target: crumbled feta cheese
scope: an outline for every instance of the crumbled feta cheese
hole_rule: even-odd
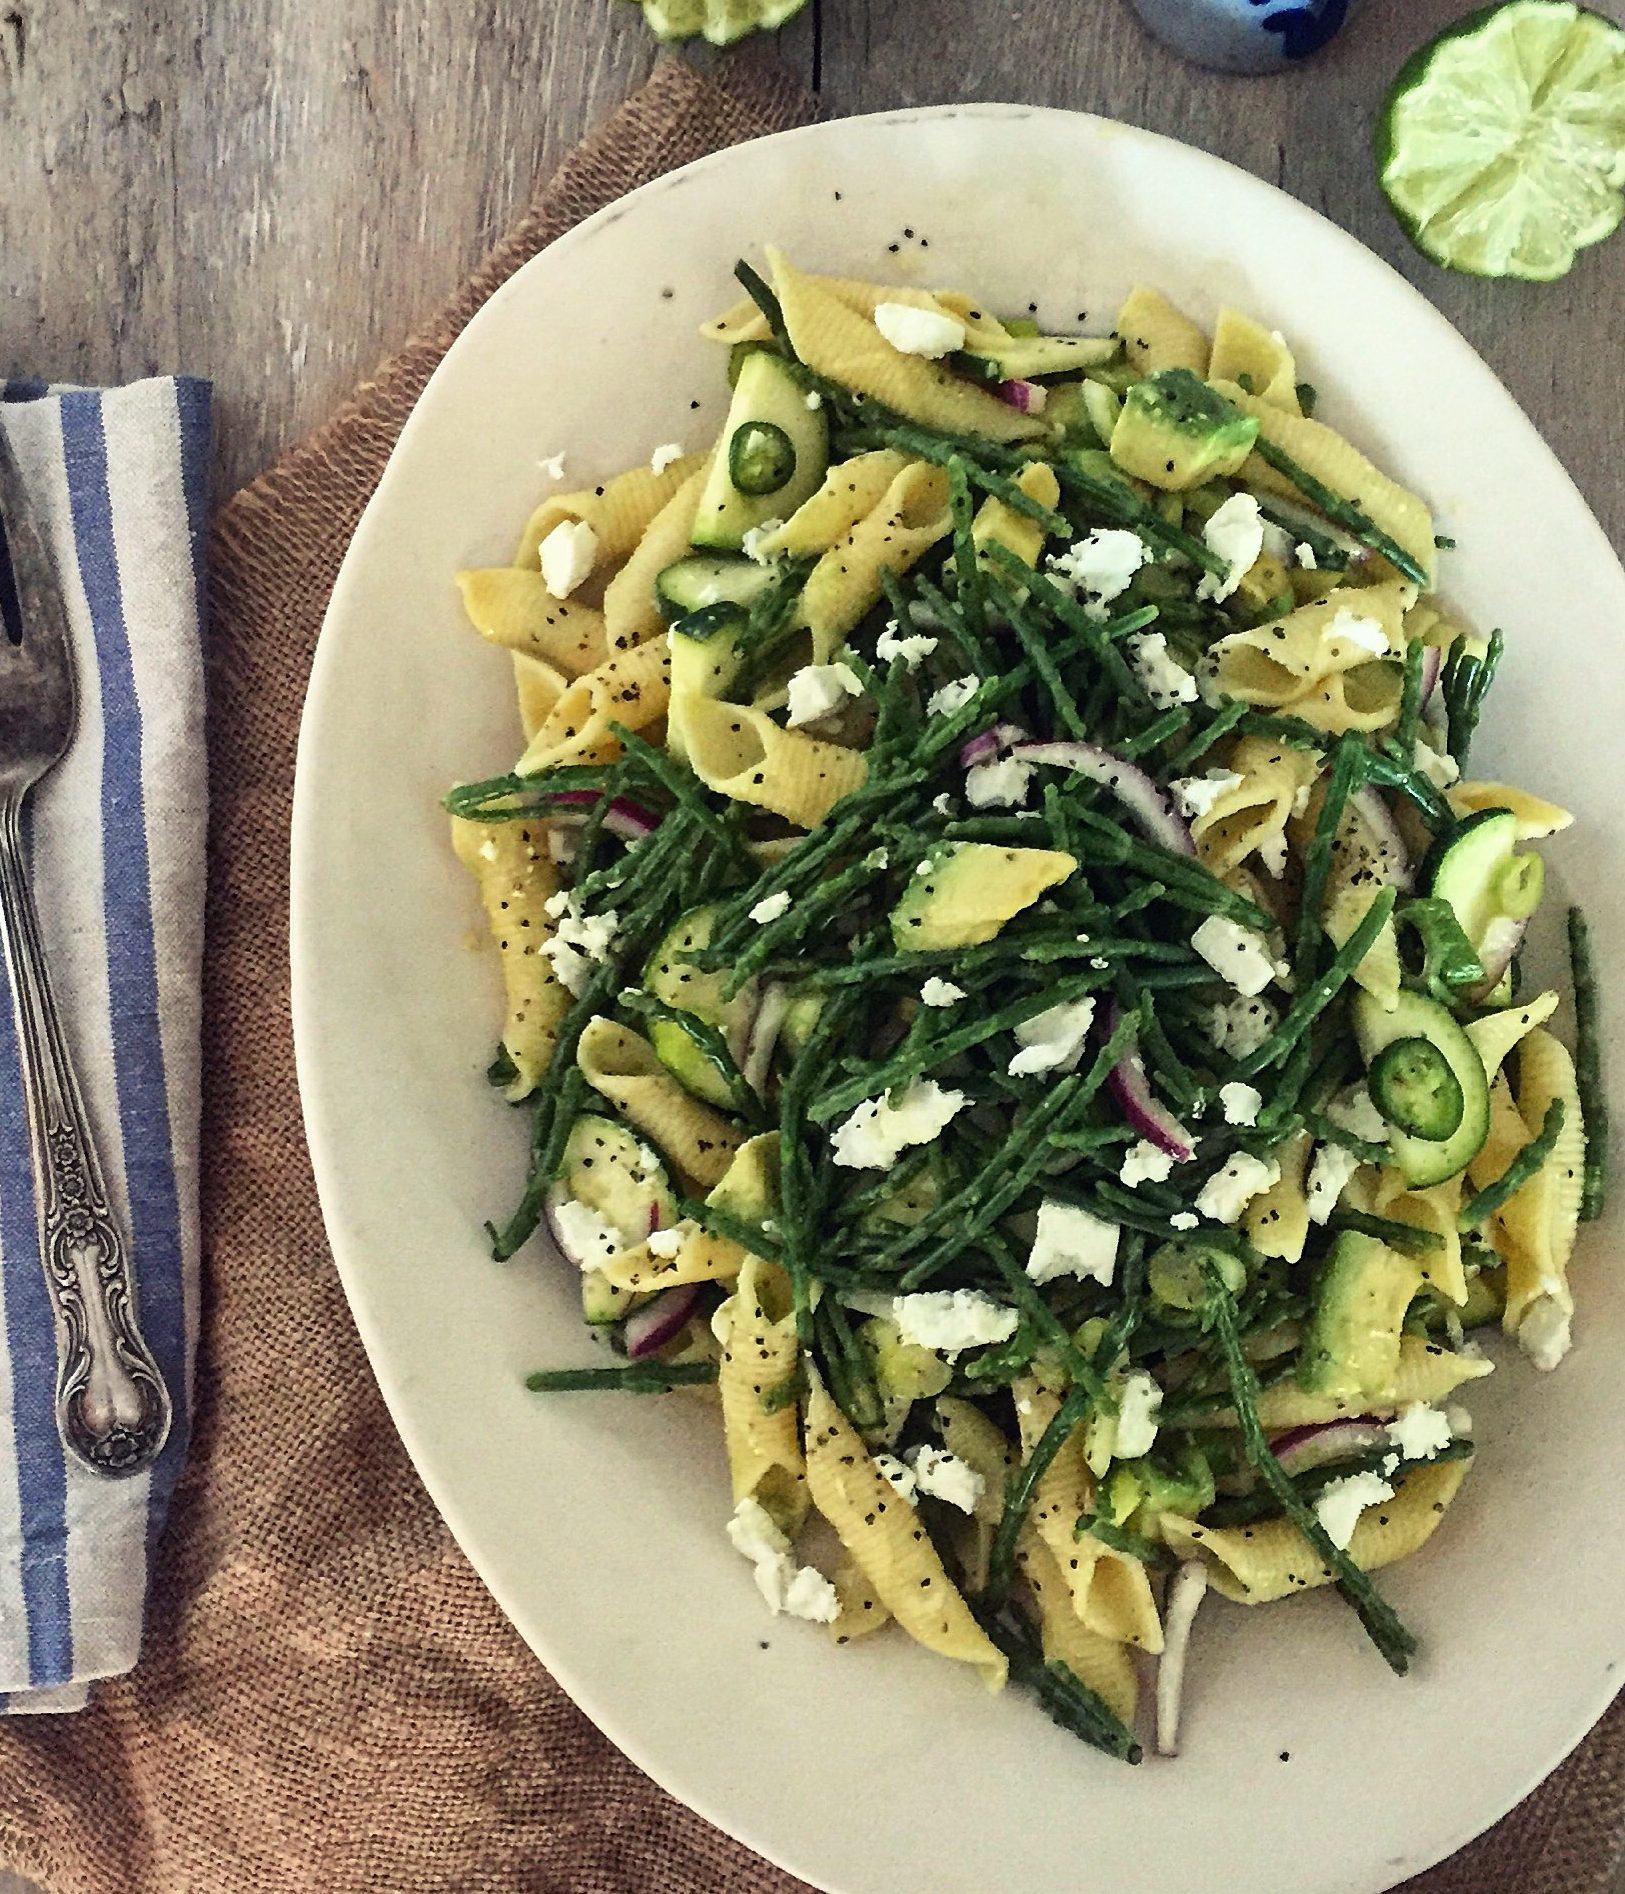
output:
[[[1142,1370],[1134,1370],[1126,1376],[1118,1393],[1119,1410],[1116,1421],[1114,1440],[1114,1459],[1125,1460],[1142,1458],[1154,1445],[1158,1431],[1158,1417],[1163,1401],[1163,1391],[1150,1374]]]
[[[1168,654],[1166,636],[1160,632],[1135,635],[1128,640],[1130,665],[1157,708],[1168,708],[1178,703],[1197,702],[1199,692],[1195,677]]]
[[[953,1356],[971,1348],[996,1344],[1009,1339],[1018,1325],[1018,1314],[980,1291],[964,1289],[952,1291],[920,1292],[897,1296],[893,1314],[903,1340]]]
[[[610,1221],[590,1206],[573,1197],[561,1196],[550,1205],[550,1220],[566,1256],[583,1270],[594,1269],[626,1247],[620,1233]]]
[[[1238,1060],[1249,1057],[1271,1036],[1279,1022],[1277,1011],[1267,1000],[1243,996],[1234,1000],[1213,1006],[1205,1017],[1204,1028],[1218,1051]]]
[[[1390,650],[1387,632],[1378,620],[1357,613],[1347,606],[1340,608],[1322,632],[1322,643],[1331,643],[1339,640],[1375,656],[1386,656]]]
[[[656,476],[663,474],[671,465],[683,457],[684,449],[679,443],[669,442],[657,446],[653,451],[650,461],[650,470]]]
[[[1402,1457],[1399,1452],[1395,1451],[1384,1454],[1379,1469],[1383,1477],[1390,1479],[1402,1464]]]
[[[1257,499],[1250,494],[1237,493],[1223,503],[1206,521],[1203,528],[1203,538],[1207,548],[1225,562],[1226,572],[1222,579],[1211,573],[1204,574],[1197,588],[1197,597],[1218,602],[1229,598],[1237,589],[1246,573],[1258,560],[1264,545],[1264,524]]]
[[[1251,1085],[1240,1081],[1233,1081],[1220,1086],[1219,1097],[1225,1122],[1237,1126],[1254,1126],[1263,1102],[1261,1091]]]
[[[1449,1419],[1445,1413],[1423,1401],[1414,1401],[1401,1408],[1397,1416],[1386,1428],[1387,1436],[1406,1461],[1426,1460],[1450,1445],[1453,1436]]]
[[[582,915],[573,894],[562,890],[564,897],[561,906],[557,895],[550,897],[543,910],[557,922],[552,937],[540,943],[537,951],[549,960],[556,978],[573,996],[580,996],[595,964],[605,963],[618,929],[618,914],[612,910],[596,915]]]
[[[538,467],[554,481],[560,481],[564,478],[566,457],[563,451],[550,456],[542,458],[538,461]]]
[[[1390,1133],[1390,1126],[1376,1106],[1365,1085],[1361,1083],[1347,1087],[1328,1104],[1325,1114],[1329,1121],[1352,1136],[1373,1144],[1387,1143]]]
[[[565,599],[589,577],[596,565],[599,548],[597,535],[591,525],[584,521],[565,520],[556,525],[540,543],[538,554],[545,589],[556,599]]]
[[[1172,1214],[1169,1219],[1171,1227],[1177,1231],[1186,1232],[1196,1229],[1200,1222],[1199,1216],[1193,1212],[1185,1211],[1180,1211]]]
[[[966,1103],[965,1093],[941,1087],[933,1080],[916,1080],[900,1091],[861,1103],[831,1135],[831,1148],[835,1164],[861,1169],[889,1167],[904,1148],[933,1141]]]
[[[957,319],[939,311],[919,308],[903,303],[881,302],[874,309],[874,323],[887,342],[901,353],[935,360],[963,348],[966,337],[965,325]]]
[[[780,890],[755,903],[748,912],[750,919],[759,924],[766,924],[783,916],[792,905],[791,896],[788,890]]]
[[[926,1445],[909,1450],[906,1457],[911,1467],[920,1493],[940,1500],[967,1514],[973,1513],[984,1492],[985,1482],[983,1476],[961,1458],[949,1452]]]
[[[1035,765],[1011,759],[974,764],[967,773],[965,783],[966,800],[972,808],[985,808],[995,806],[1018,806],[1026,800]]]
[[[1084,591],[1102,606],[1122,594],[1148,559],[1148,550],[1138,534],[1126,528],[1096,528],[1068,549],[1053,556],[1048,562],[1051,572]]]
[[[661,1169],[661,1158],[654,1149],[647,1145],[639,1145],[636,1162],[639,1173],[644,1176],[652,1176]]]
[[[1120,1165],[1119,1182],[1131,1187],[1141,1182],[1159,1183],[1165,1181],[1172,1172],[1174,1160],[1171,1155],[1146,1139],[1141,1139],[1127,1150]]]
[[[942,792],[933,798],[931,806],[933,811],[946,818],[951,818],[955,812],[952,796],[946,792]]]
[[[876,640],[876,655],[883,662],[888,663],[900,658],[910,670],[915,669],[923,659],[935,651],[939,642],[936,637],[923,634],[903,635],[895,621],[890,621]]]
[[[759,564],[769,564],[775,555],[765,549],[765,543],[782,529],[786,522],[778,518],[771,518],[747,529],[742,536],[741,548],[747,557]]]
[[[1095,1000],[1089,996],[1078,1000],[1058,1003],[1020,1022],[1013,1030],[1020,1049],[1012,1058],[1007,1069],[1012,1076],[1027,1076],[1055,1070],[1072,1071],[1079,1063],[1095,1013]]]
[[[1118,1225],[1099,1219],[1081,1207],[1046,1198],[1040,1205],[1035,1235],[1026,1265],[1027,1275],[1039,1285],[1063,1276],[1092,1279],[1107,1287],[1112,1283],[1120,1234]]]
[[[917,1484],[913,1470],[901,1460],[888,1453],[881,1452],[873,1455],[873,1465],[903,1498],[910,1501],[914,1499]]]
[[[817,390],[810,390],[806,395],[804,401],[805,408],[811,412],[818,412],[823,406],[823,397]]]
[[[940,715],[949,716],[955,713],[967,703],[979,687],[981,680],[973,675],[968,675],[943,685],[929,697],[926,707],[928,715]]]
[[[1256,852],[1267,873],[1275,880],[1280,880],[1285,872],[1287,857],[1287,842],[1284,832],[1278,830],[1271,834],[1262,836],[1256,845]]]
[[[755,1498],[746,1496],[738,1502],[726,1529],[729,1540],[740,1554],[755,1563],[787,1554],[789,1550],[789,1542],[763,1506]]]
[[[1295,548],[1296,559],[1300,568],[1311,571],[1318,569],[1318,560],[1313,546],[1307,542],[1299,542]]]
[[[1345,1551],[1351,1542],[1361,1514],[1369,1507],[1381,1504],[1394,1496],[1394,1488],[1377,1473],[1368,1471],[1331,1481],[1317,1496],[1314,1508],[1317,1518],[1334,1545]]]
[[[1313,795],[1314,783],[1310,781],[1299,786],[1294,792],[1291,808],[1292,818],[1300,818],[1306,813]]]
[[[1264,936],[1222,916],[1210,914],[1192,934],[1191,945],[1202,958],[1239,993],[1246,997],[1255,997],[1267,987],[1275,976],[1275,965]]]
[[[1194,819],[1206,816],[1219,799],[1242,785],[1242,775],[1222,768],[1208,770],[1203,776],[1175,779],[1169,785],[1175,796],[1182,814]]]
[[[796,1567],[788,1541],[756,1499],[747,1496],[738,1503],[726,1529],[733,1547],[753,1563],[756,1584],[770,1610],[816,1622],[833,1622],[839,1611],[838,1599],[831,1583],[812,1566]]]
[[[683,1246],[685,1236],[679,1227],[673,1227],[654,1230],[646,1240],[646,1246],[650,1254],[658,1258],[667,1259],[675,1257]]]
[[[1413,746],[1413,761],[1416,769],[1435,789],[1446,790],[1460,779],[1460,770],[1454,758],[1447,753],[1434,750],[1428,743],[1418,737]]]
[[[1319,1225],[1325,1224],[1361,1161],[1357,1154],[1339,1145],[1326,1143],[1317,1148],[1308,1176],[1306,1191],[1306,1208],[1310,1220]]]
[[[1529,1306],[1518,1327],[1518,1341],[1525,1354],[1538,1369],[1548,1372],[1554,1370],[1568,1354],[1572,1345],[1571,1316],[1557,1296],[1541,1293]]]
[[[810,664],[799,669],[790,677],[787,687],[787,725],[792,728],[816,721],[830,714],[848,698],[863,695],[863,683],[849,664],[837,661],[829,664]]]
[[[965,990],[939,976],[930,976],[923,984],[921,992],[922,1003],[929,1007],[945,1008],[955,1004],[967,997]]]
[[[1279,1180],[1281,1173],[1278,1161],[1261,1159],[1246,1153],[1234,1153],[1204,1185],[1196,1200],[1196,1209],[1201,1215],[1225,1224],[1235,1224],[1249,1202],[1274,1186]]]
[[[817,1623],[833,1623],[839,1616],[839,1599],[832,1582],[813,1566],[801,1566],[783,1589],[783,1610],[786,1615]]]

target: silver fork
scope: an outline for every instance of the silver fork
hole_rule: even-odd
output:
[[[139,1329],[128,1245],[113,1213],[50,981],[22,840],[21,811],[29,791],[65,754],[75,729],[76,691],[68,622],[57,573],[5,434],[0,427],[0,556],[9,555],[18,620],[0,628],[0,931],[13,994],[32,1157],[40,1255],[57,1324],[58,1368],[55,1402],[57,1424],[66,1447],[95,1471],[113,1478],[137,1473],[161,1453],[173,1418],[170,1392]]]

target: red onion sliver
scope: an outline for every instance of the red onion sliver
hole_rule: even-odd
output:
[[[1041,412],[1047,403],[1047,390],[1041,385],[1021,379],[1007,379],[995,385],[994,392],[999,399],[1023,413],[1036,414]]]
[[[1108,1085],[1130,1125],[1145,1139],[1179,1163],[1188,1160],[1194,1153],[1196,1139],[1153,1094],[1137,1042],[1131,1042],[1108,1076]],[[1107,1016],[1107,1036],[1115,1032],[1122,1016],[1114,1001]]]
[[[978,764],[991,760],[1001,752],[1025,741],[1029,733],[1022,727],[1010,722],[1001,722],[967,740],[959,752],[960,767],[968,769]]]
[[[764,988],[743,1047],[743,1056],[740,1062],[742,1075],[751,1089],[760,1095],[767,1081],[777,1040],[789,1007],[789,993],[782,984],[770,983]]]
[[[1443,655],[1441,646],[1429,645],[1425,647],[1420,680],[1420,704],[1424,709],[1430,703],[1440,676]]]
[[[699,1294],[700,1284],[682,1284],[663,1291],[626,1318],[622,1332],[629,1359],[636,1360],[646,1357],[672,1341],[680,1332],[692,1315]]]
[[[1386,1425],[1374,1417],[1362,1416],[1300,1427],[1279,1435],[1271,1442],[1271,1451],[1286,1472],[1296,1475],[1343,1459],[1351,1458],[1388,1442]]]
[[[1137,765],[1097,745],[1069,740],[1016,745],[1011,754],[1018,760],[1067,768],[1111,789],[1124,804],[1136,824],[1150,840],[1175,853],[1194,857],[1196,850],[1188,825],[1175,810],[1166,793]]]

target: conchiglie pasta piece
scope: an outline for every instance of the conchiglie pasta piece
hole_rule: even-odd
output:
[[[1510,1054],[1533,1029],[1544,1025],[1557,1009],[1560,999],[1555,990],[1548,989],[1526,1001],[1483,1015],[1467,1023],[1465,1029],[1490,1079],[1494,1080]]]
[[[797,272],[777,250],[768,251],[774,283],[793,348],[807,366],[909,418],[946,433],[969,434],[1000,441],[1025,440],[1045,433],[1042,421],[1020,413],[981,388],[955,376],[935,362],[902,353],[886,342],[873,322],[841,300],[823,280]]]
[[[974,1594],[986,1589],[992,1542],[1003,1512],[1007,1480],[1016,1463],[1015,1450],[997,1426],[973,1403],[947,1395],[937,1400],[936,1411],[945,1449],[970,1466],[981,1477],[982,1489],[970,1517],[965,1520],[960,1536],[961,1561],[969,1590]]]
[[[607,645],[614,650],[626,650],[662,635],[666,626],[656,598],[655,583],[662,570],[690,553],[690,537],[707,470],[706,460],[689,459],[685,464],[692,470],[651,520],[623,566],[607,586],[602,600]]]
[[[695,698],[683,704],[683,723],[689,762],[695,773],[710,789],[733,799],[773,811],[804,829],[818,826],[840,799],[863,785],[868,769],[863,754],[776,725],[764,712],[752,708]]]
[[[1352,973],[1353,980],[1390,1012],[1399,1002],[1402,972],[1396,928],[1390,915]],[[1328,937],[1339,947],[1352,937],[1383,890],[1383,883],[1368,878],[1360,883],[1346,877],[1328,888],[1323,911],[1323,926]]]
[[[1290,702],[1288,712],[1315,727],[1337,736],[1352,731],[1373,732],[1393,723],[1398,715],[1403,687],[1403,674],[1399,664],[1376,661],[1320,679],[1306,695]]]
[[[1459,818],[1493,809],[1507,809],[1516,817],[1518,839],[1527,841],[1546,838],[1569,828],[1575,819],[1570,811],[1505,783],[1475,780],[1458,782],[1445,791],[1446,802]]]
[[[1257,395],[1250,395],[1233,381],[1216,379],[1214,385],[1221,395],[1260,420],[1263,438],[1281,449],[1309,475],[1358,508],[1379,528],[1408,552],[1431,583],[1436,566],[1433,521],[1428,507],[1419,497],[1386,475],[1339,433],[1320,422],[1287,412]],[[1259,490],[1303,501],[1304,497],[1292,482],[1269,466],[1255,450],[1243,468],[1242,479]]]
[[[828,1627],[828,1634],[837,1645],[853,1642],[881,1629],[891,1621],[891,1613],[859,1564],[849,1553],[845,1553],[839,1562],[832,1578],[838,1605],[838,1616]]]
[[[608,654],[603,616],[596,608],[553,598],[542,583],[539,571],[510,567],[465,570],[456,575],[464,606],[473,627],[490,642],[545,663],[572,679],[602,663]]]
[[[796,1374],[800,1357],[788,1280],[781,1268],[747,1252],[733,1295],[721,1305],[715,1325],[724,1336],[718,1380],[735,1505],[747,1497],[757,1499],[786,1536],[793,1539],[803,1524],[810,1503],[796,1402],[791,1400],[769,1412],[763,1398]]]
[[[708,1189],[720,1182],[743,1138],[731,1121],[689,1095],[667,1070],[645,1038],[625,1027],[601,1018],[588,1024],[577,1047],[577,1065],[593,1088],[610,1101],[633,1126],[646,1135],[687,1179]]]
[[[601,1265],[601,1272],[613,1287],[639,1292],[652,1292],[679,1285],[710,1281],[729,1282],[737,1276],[747,1255],[741,1246],[686,1219],[674,1226],[682,1239],[675,1255],[655,1255],[644,1242],[617,1253]]]
[[[798,607],[799,620],[812,634],[814,662],[825,663],[883,594],[882,573],[889,570],[900,577],[951,530],[947,475],[941,468],[913,461],[898,473],[874,507],[827,550],[808,575]]]
[[[1297,370],[1293,355],[1279,333],[1268,331],[1252,318],[1230,307],[1220,309],[1215,328],[1211,360],[1207,373],[1214,379],[1242,384],[1244,376],[1254,395],[1296,417],[1302,413],[1297,387]]]
[[[1416,1250],[1416,1258],[1423,1282],[1458,1306],[1467,1301],[1467,1285],[1463,1267],[1461,1238],[1456,1224],[1462,1198],[1462,1181],[1460,1175],[1423,1190],[1412,1189],[1402,1174],[1394,1167],[1383,1167],[1375,1176],[1371,1192],[1371,1208],[1376,1214],[1432,1232],[1441,1240],[1438,1248]]]
[[[1346,1400],[1304,1393],[1290,1375],[1263,1388],[1258,1402],[1261,1423],[1272,1432],[1364,1414],[1390,1414],[1416,1401],[1437,1403],[1466,1382],[1489,1374],[1494,1366],[1488,1359],[1457,1354],[1417,1336],[1402,1334],[1394,1386],[1378,1395],[1356,1395]],[[1229,1429],[1238,1425],[1233,1410],[1224,1410],[1210,1424]]]
[[[1318,600],[1242,632],[1227,636],[1214,647],[1218,684],[1226,694],[1259,704],[1283,705],[1297,699],[1321,679],[1369,664],[1375,654],[1367,639],[1380,633],[1390,654],[1403,649],[1403,587],[1395,581],[1367,587],[1338,586]],[[1344,613],[1361,623],[1361,635],[1352,638],[1333,628]]]
[[[500,959],[508,1010],[501,1042],[516,1071],[504,1094],[512,1103],[530,1096],[550,1062],[557,1029],[572,997],[556,977],[550,959],[539,951],[555,926],[545,911],[545,903],[557,891],[557,876],[545,844],[545,823],[516,820],[486,824],[453,818],[452,833],[456,853],[475,876]]]
[[[699,330],[701,338],[728,346],[745,341],[765,341],[771,339],[771,330],[765,316],[755,301],[747,295],[740,298],[717,316],[701,324]]]
[[[983,1632],[947,1574],[914,1506],[892,1487],[843,1412],[829,1396],[815,1370],[809,1369],[805,1450],[808,1481],[813,1501],[902,1628],[929,1650],[974,1666],[990,1689],[1001,1689],[1007,1677],[1007,1661]]]
[[[1284,1519],[1262,1521],[1249,1528],[1209,1529],[1171,1513],[1160,1520],[1163,1537],[1181,1559],[1202,1559],[1217,1590],[1234,1602],[1250,1605],[1272,1602],[1333,1582],[1333,1575],[1295,1525]],[[1365,1572],[1376,1571],[1411,1555],[1428,1541],[1459,1489],[1471,1459],[1461,1459],[1421,1466],[1399,1484],[1392,1498],[1366,1510],[1357,1522],[1348,1549],[1351,1560]]]
[[[831,465],[820,487],[776,530],[763,534],[759,550],[765,556],[816,556],[829,550],[878,505],[892,482],[912,464],[909,457],[895,450],[880,449]]]
[[[552,666],[516,651],[511,654],[517,702],[522,730],[528,745],[554,708],[570,681]]]
[[[980,557],[991,543],[1001,545],[1029,566],[1035,566],[1045,543],[1046,531],[1042,524],[996,498],[988,498],[978,510],[972,525],[972,538]],[[1060,499],[1059,484],[1053,469],[1043,462],[1031,462],[1016,477],[1015,484],[1027,497],[1048,508],[1057,508]]]
[[[1249,1241],[1264,1255],[1294,1263],[1301,1259],[1309,1228],[1305,1178],[1313,1141],[1309,1132],[1298,1132],[1271,1153],[1280,1166],[1280,1177],[1267,1191],[1250,1201],[1243,1212],[1243,1226]]]
[[[629,556],[651,521],[700,463],[693,457],[683,457],[655,475],[648,466],[636,467],[614,477],[601,487],[548,497],[530,516],[521,535],[513,562],[516,566],[539,570],[539,545],[558,524],[575,521],[591,525],[598,544],[599,572]]]
[[[1155,288],[1141,285],[1132,290],[1120,308],[1116,324],[1129,363],[1142,376],[1167,368],[1182,367],[1204,379],[1208,373],[1210,346],[1206,333]]]
[[[1213,871],[1221,874],[1256,856],[1278,877],[1284,864],[1285,831],[1302,791],[1313,782],[1316,765],[1312,753],[1250,736],[1236,745],[1225,767],[1242,781],[1216,798],[1205,812],[1192,820],[1191,831],[1200,859]]]
[[[1564,1129],[1547,1163],[1495,1213],[1491,1233],[1494,1247],[1506,1263],[1505,1330],[1515,1334],[1535,1300],[1549,1295],[1566,1314],[1574,1308],[1566,1273],[1577,1233],[1585,1134],[1571,1056],[1553,1036],[1537,1028],[1525,1038],[1520,1055],[1520,1082],[1516,1104],[1503,1075],[1491,1089],[1491,1135],[1470,1168],[1471,1181],[1480,1190],[1500,1176],[1539,1128],[1550,1105],[1560,1099],[1565,1108]]]
[[[1132,1724],[1138,1706],[1138,1680],[1131,1648],[1127,1644],[1092,1632],[1078,1620],[1064,1576],[1049,1548],[1030,1531],[1024,1534],[1018,1560],[1038,1608],[1042,1649],[1046,1662],[1061,1662],[1086,1687],[1099,1696],[1123,1723]]]
[[[642,732],[666,716],[670,695],[670,652],[665,640],[657,640],[617,654],[571,684],[561,696],[531,740],[517,767],[520,774],[533,775],[559,765],[613,760],[621,754],[622,745],[610,726],[617,723],[634,732]]]

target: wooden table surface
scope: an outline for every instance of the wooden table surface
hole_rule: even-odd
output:
[[[213,377],[218,394],[218,493],[249,479],[329,411],[355,380],[441,302],[567,150],[644,78],[656,53],[637,8],[621,0],[319,0],[7,0],[0,25],[0,372],[104,384],[171,369]],[[782,58],[837,116],[922,102],[997,99],[1086,108],[1176,135],[1279,184],[1370,244],[1419,286],[1487,358],[1568,466],[1616,544],[1625,542],[1625,473],[1618,392],[1625,365],[1625,236],[1590,251],[1560,284],[1534,287],[1449,277],[1412,253],[1379,197],[1369,153],[1371,118],[1402,58],[1461,10],[1466,0],[1368,0],[1345,35],[1309,69],[1280,78],[1241,81],[1188,69],[1150,40],[1118,0],[813,0],[778,40],[730,56]],[[1590,0],[1617,19],[1625,0]]]

